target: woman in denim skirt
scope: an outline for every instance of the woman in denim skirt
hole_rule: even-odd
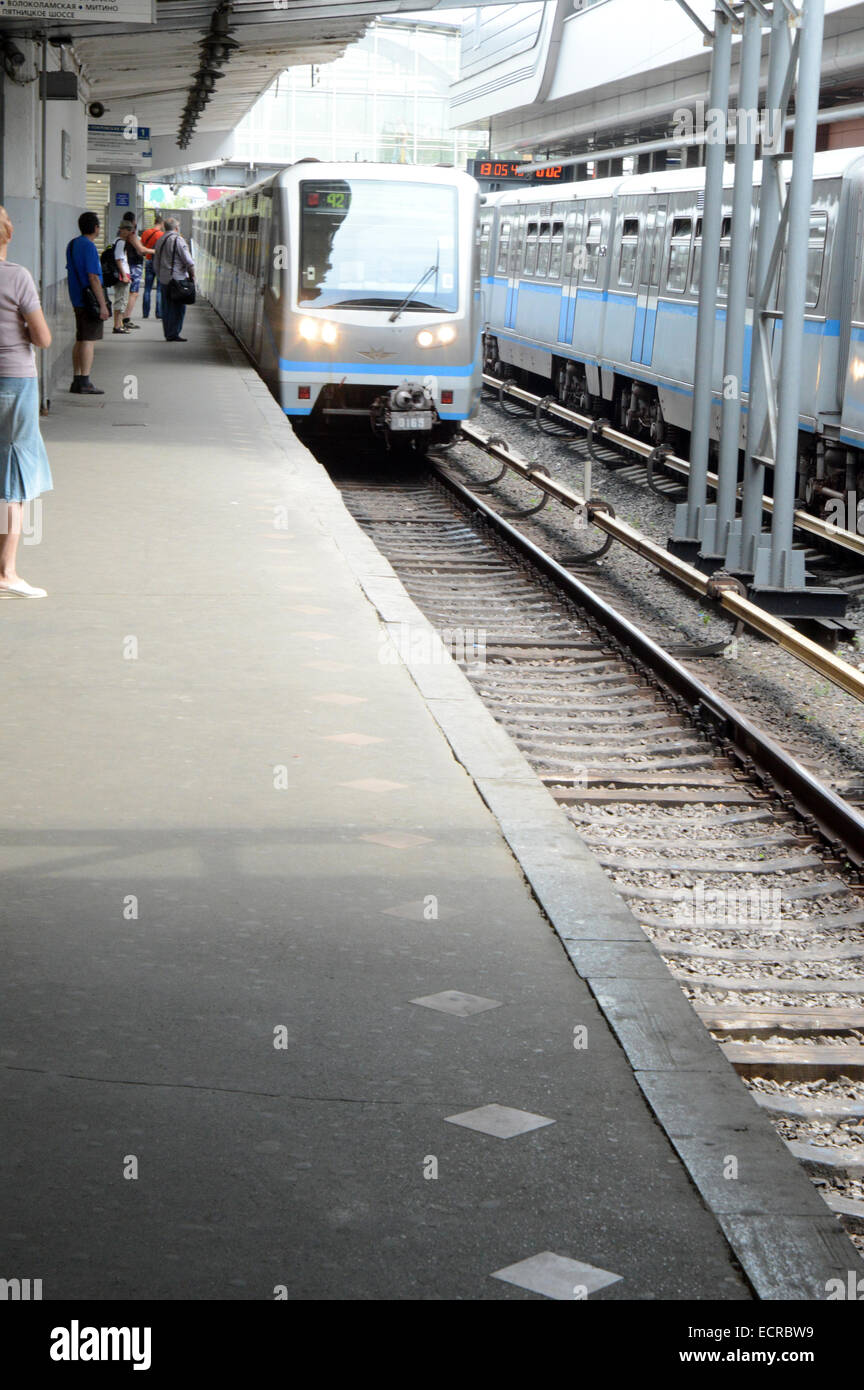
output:
[[[39,426],[39,396],[34,347],[47,348],[51,343],[51,334],[42,311],[33,279],[28,270],[6,259],[13,228],[5,209],[0,205],[0,597],[42,598],[47,591],[30,585],[17,574],[16,557],[21,533],[24,505],[52,488],[50,468]]]

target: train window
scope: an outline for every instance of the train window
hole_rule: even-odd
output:
[[[624,219],[622,223],[621,241],[618,276],[619,286],[630,287],[634,285],[638,251],[639,229],[639,221],[638,217]]]
[[[686,289],[690,255],[692,227],[691,218],[676,218],[673,220],[666,283],[667,291],[674,293],[683,293]]]
[[[552,279],[558,281],[561,277],[563,254],[563,239],[564,225],[563,221],[555,221],[552,226],[551,252],[548,275]]]
[[[480,269],[481,273],[486,273],[489,267],[491,228],[491,217],[487,217],[481,223],[479,229],[479,251]]]
[[[699,217],[696,222],[694,240],[690,287],[692,293],[698,294],[701,274],[701,259],[703,219]]]
[[[808,246],[806,285],[806,308],[812,308],[817,305],[820,294],[827,234],[827,213],[811,213]]]
[[[496,268],[498,273],[507,273],[511,228],[511,224],[505,221],[501,223],[499,236],[497,265]]]
[[[721,237],[718,274],[718,296],[726,298],[728,291],[729,268],[731,253],[731,217],[723,217],[721,228]]]
[[[591,218],[588,223],[585,239],[585,254],[582,279],[586,282],[591,283],[597,282],[599,267],[599,258],[601,234],[601,222],[599,218]]]
[[[551,223],[545,222],[540,225],[538,236],[537,276],[544,278],[548,277],[549,270],[551,246]]]
[[[528,223],[526,233],[523,268],[526,275],[534,275],[537,267],[537,238],[538,230],[537,223]]]
[[[575,243],[577,214],[574,209],[567,213],[565,220],[564,278],[565,282],[569,281],[572,274]]]

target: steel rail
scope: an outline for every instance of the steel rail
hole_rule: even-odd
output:
[[[586,512],[593,524],[701,596],[713,599],[724,611],[772,640],[796,658],[860,701],[864,702],[864,673],[803,635],[787,622],[769,613],[739,594],[714,583],[712,576],[706,575],[603,509],[603,502],[592,503],[537,469],[478,427],[464,422],[461,429],[462,436],[570,510]],[[563,574],[569,573],[559,565]]]
[[[832,525],[808,513],[796,510],[794,514],[795,527],[824,541],[864,558],[864,536]],[[646,459],[651,455],[655,447],[610,426],[604,426],[601,437]],[[544,408],[552,415],[587,431],[596,422],[593,418],[571,410],[557,402],[546,399]],[[513,384],[503,382],[484,373],[483,384],[502,390],[536,409],[545,399]],[[662,458],[663,466],[684,476],[689,476],[690,468],[688,461],[670,453]],[[773,500],[763,494],[762,501],[763,510],[770,514],[773,510]],[[708,484],[716,491],[717,474],[709,471],[707,475]]]
[[[662,683],[680,697],[745,764],[755,764],[781,791],[790,797],[800,813],[815,823],[824,837],[860,868],[864,863],[864,815],[823,784],[772,739],[568,570],[519,532],[508,521],[449,473],[443,465],[429,461],[435,477],[469,509],[479,514],[506,543],[516,549],[577,604],[591,613],[614,637],[655,673]]]

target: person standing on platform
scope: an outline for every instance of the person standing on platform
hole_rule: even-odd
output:
[[[89,210],[79,216],[78,223],[80,235],[69,242],[66,252],[68,290],[76,321],[76,338],[73,350],[73,382],[70,388],[71,393],[92,395],[105,393],[91,383],[90,376],[96,342],[103,338],[103,321],[110,317],[110,310],[104,293],[101,263],[94,243],[101,227],[98,216]]]
[[[129,301],[131,282],[131,275],[127,252],[128,228],[124,223],[118,230],[118,234],[113,247],[113,252],[117,278],[114,297],[114,334],[127,334],[129,330],[124,321]]]
[[[156,291],[155,316],[158,320],[162,318],[162,288],[160,282],[155,277],[154,260],[152,255],[146,260],[145,271],[142,315],[144,319],[149,319],[152,289],[155,279]],[[156,244],[164,234],[163,218],[161,214],[157,212],[154,217],[154,223],[152,227],[145,230],[141,235],[141,242],[149,252],[155,252]]]
[[[46,590],[30,585],[16,573],[17,550],[22,531],[23,505],[53,488],[49,464],[39,426],[39,393],[34,347],[49,348],[52,339],[31,274],[25,267],[9,262],[6,256],[14,228],[4,207],[0,206],[0,597],[45,598]]]
[[[179,233],[176,220],[169,217],[164,222],[165,234],[158,242],[154,257],[154,264],[157,277],[163,288],[163,333],[166,341],[187,341],[181,335],[187,304],[179,294],[179,287],[194,284],[194,262],[184,239]]]
[[[130,273],[130,290],[128,303],[123,321],[125,328],[138,330],[140,326],[131,319],[141,286],[145,262],[149,262],[150,257],[147,249],[137,232],[137,220],[133,211],[129,211],[124,216],[122,225],[127,228],[126,250]]]

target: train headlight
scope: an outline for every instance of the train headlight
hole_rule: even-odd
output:
[[[417,335],[417,339],[416,340],[419,346],[426,348],[431,347],[434,342],[434,334],[428,330],[422,330]]]
[[[330,345],[335,344],[338,337],[338,330],[335,324],[325,322],[321,328],[321,338],[324,343]]]
[[[864,360],[857,358],[852,361],[851,368],[851,373],[853,380],[857,383],[864,379]]]
[[[318,325],[313,319],[305,318],[300,321],[299,328],[300,336],[307,341],[311,342],[317,340],[319,331]]]
[[[439,328],[437,336],[438,340],[441,344],[449,344],[453,342],[456,336],[456,331],[451,325],[444,325]]]

